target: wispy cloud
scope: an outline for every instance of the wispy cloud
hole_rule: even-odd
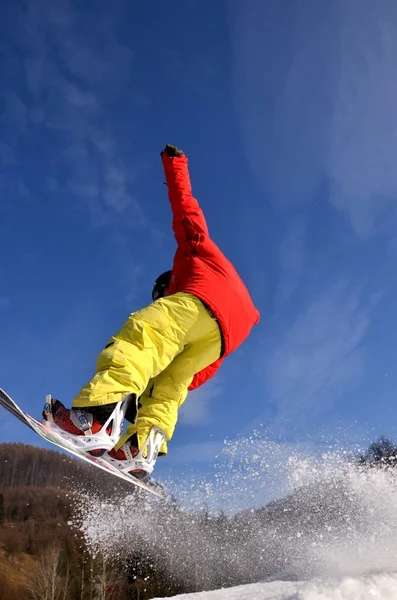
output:
[[[397,153],[397,106],[395,101],[397,93],[397,75],[395,65],[397,50],[397,4],[383,0],[375,6],[369,0],[365,2],[337,3],[340,26],[338,41],[333,50],[332,57],[334,68],[339,65],[333,99],[332,118],[329,124],[329,158],[327,162],[330,177],[336,188],[330,198],[337,208],[345,211],[356,231],[363,236],[384,228],[389,216],[396,211],[397,175],[395,167],[395,157]]]
[[[375,4],[369,0],[331,0],[324,14],[324,7],[315,2],[289,4],[287,11],[275,2],[234,3],[233,28],[234,71],[236,100],[248,158],[255,175],[277,205],[306,204],[316,198],[321,187],[327,186],[328,193],[320,195],[320,203],[328,201],[347,216],[356,233],[362,238],[391,227],[395,230],[397,179],[395,160],[397,152],[397,103],[397,72],[395,68],[395,57],[397,53],[397,4],[388,0],[380,0]]]
[[[382,272],[392,272],[390,250],[396,248],[397,201],[397,171],[394,166],[397,149],[397,72],[394,65],[397,52],[397,5],[389,0],[381,0],[375,5],[369,0],[330,0],[325,10],[318,2],[290,3],[287,8],[276,2],[232,2],[232,39],[235,100],[247,157],[253,173],[264,192],[265,201],[272,202],[276,223],[271,247],[278,259],[278,271],[271,310],[265,315],[274,335],[265,332],[264,350],[266,402],[271,403],[276,413],[303,427],[321,411],[334,407],[357,384],[368,378],[365,369],[366,351],[371,352],[376,346],[365,347],[367,335],[369,340],[378,290],[394,286],[393,282],[382,283]],[[259,270],[263,263],[261,255],[254,255]],[[377,310],[377,318],[392,319],[394,315],[380,315]]]
[[[306,226],[303,218],[295,218],[287,227],[280,244],[278,259],[279,259],[279,284],[275,299],[276,305],[284,304],[291,296],[298,285],[304,264],[305,258],[305,244]]]
[[[122,113],[119,100],[131,83],[133,51],[118,40],[115,33],[117,22],[123,16],[107,10],[105,5],[90,15],[83,10],[77,12],[68,0],[34,0],[24,5],[16,4],[13,8],[15,28],[14,39],[20,56],[18,69],[10,76],[9,89],[3,120],[8,124],[0,149],[0,155],[8,168],[5,176],[15,185],[16,171],[12,168],[25,158],[22,148],[40,142],[40,165],[46,164],[46,179],[48,190],[76,198],[76,207],[84,204],[94,226],[140,227],[148,224],[145,214],[134,193],[134,184],[143,164],[130,154],[130,135],[136,117],[133,93]],[[26,93],[22,95],[18,76],[24,75]],[[29,159],[33,166],[38,157],[33,153]]]
[[[365,349],[364,340],[369,326],[371,310],[378,298],[374,297],[370,302],[363,301],[360,290],[349,285],[344,281],[339,281],[312,301],[291,324],[286,326],[279,340],[272,345],[273,351],[269,353],[265,368],[265,385],[269,393],[269,397],[281,416],[297,425],[302,421],[307,424],[310,419],[321,411],[326,411],[340,400],[341,396],[357,384],[365,366]]]
[[[185,465],[187,466],[193,463],[202,463],[213,464],[222,452],[224,445],[223,441],[204,441],[206,442],[201,442],[179,445],[177,446],[170,442],[170,450],[167,456],[167,464],[163,464],[166,468],[178,465]]]
[[[222,393],[223,387],[221,381],[217,380],[210,380],[207,384],[194,391],[189,393],[188,398],[182,406],[179,413],[179,420],[181,424],[194,426],[194,427],[206,425],[211,421],[211,401]]]

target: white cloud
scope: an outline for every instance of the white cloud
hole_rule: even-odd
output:
[[[331,198],[332,202],[347,213],[356,231],[361,234],[367,234],[377,229],[388,213],[396,208],[397,174],[395,167],[395,157],[397,153],[397,107],[396,103],[397,89],[397,74],[395,66],[395,58],[397,54],[397,4],[383,0],[375,6],[370,0],[358,3],[337,3],[341,25],[338,37],[338,42],[333,51],[333,62],[341,65],[337,72],[333,103],[332,118],[329,124],[329,154],[328,167],[330,176],[335,185],[335,192]]]
[[[202,463],[213,464],[215,460],[221,453],[224,447],[224,443],[217,441],[209,441],[178,445],[172,445],[171,447],[172,442],[170,442],[170,451],[166,458],[167,462],[166,468],[177,465],[188,465],[192,463]]]
[[[340,400],[341,396],[359,381],[365,365],[365,354],[364,339],[369,326],[372,304],[379,299],[374,297],[373,302],[363,303],[360,291],[343,281],[339,281],[315,299],[307,306],[289,327],[285,322],[283,332],[275,343],[265,365],[265,380],[270,400],[279,410],[281,418],[293,421],[297,426],[300,420],[307,423],[317,412],[325,411]]]
[[[124,114],[120,113],[118,100],[131,86],[133,51],[118,40],[115,33],[118,21],[123,16],[104,7],[93,14],[82,11],[76,12],[68,0],[33,0],[27,4],[13,6],[14,40],[21,53],[28,94],[22,99],[17,92],[21,87],[17,79],[21,72],[16,72],[15,87],[11,79],[4,117],[8,130],[0,147],[0,154],[8,169],[5,175],[9,189],[15,189],[15,174],[11,168],[20,162],[20,149],[25,145],[17,142],[29,137],[29,143],[33,145],[35,136],[40,136],[40,151],[48,154],[46,179],[52,189],[76,198],[75,207],[85,207],[93,225],[110,227],[145,227],[149,223],[133,192],[133,187],[143,165],[134,157],[133,168],[128,164],[131,145],[130,131],[137,118],[132,101]],[[116,105],[118,118],[113,118]],[[40,160],[33,155],[31,161]]]
[[[295,203],[304,204],[318,198],[320,202],[328,201],[345,213],[357,234],[364,237],[390,226],[390,220],[395,218],[397,191],[397,171],[394,164],[397,151],[397,71],[394,64],[397,51],[397,4],[388,0],[380,0],[375,3],[370,0],[331,0],[325,9],[319,2],[289,3],[287,11],[276,2],[234,2],[233,33],[235,96],[248,158],[253,171],[276,205],[288,207]]]
[[[306,227],[303,218],[297,218],[290,223],[286,229],[280,245],[279,252],[280,280],[276,296],[276,304],[284,304],[294,292],[298,284],[303,267],[305,256],[305,245]]]
[[[222,393],[223,390],[222,385],[219,381],[211,380],[203,386],[194,391],[189,393],[185,402],[182,406],[179,412],[179,421],[181,425],[200,426],[205,425],[211,421],[211,401]]]

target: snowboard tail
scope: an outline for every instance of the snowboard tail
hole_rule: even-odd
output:
[[[11,414],[35,432],[41,437],[49,442],[92,465],[136,486],[141,488],[154,495],[164,498],[165,492],[161,485],[152,479],[140,480],[131,475],[121,472],[111,464],[100,457],[96,457],[80,451],[74,446],[72,441],[63,438],[51,429],[51,423],[45,424],[38,421],[33,417],[23,411],[9,395],[4,390],[0,389],[0,406],[2,406]]]

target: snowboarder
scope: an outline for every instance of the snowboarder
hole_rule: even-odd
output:
[[[161,153],[173,216],[173,228],[177,246],[172,269],[162,274],[155,282],[152,293],[153,303],[131,315],[118,333],[113,336],[98,357],[95,375],[72,401],[72,409],[67,409],[59,400],[53,400],[50,408],[42,415],[64,431],[84,450],[125,466],[130,463],[132,475],[144,477],[151,472],[158,455],[165,455],[177,421],[178,411],[189,391],[198,388],[214,375],[225,358],[247,338],[251,329],[259,320],[259,315],[244,284],[233,266],[209,236],[206,221],[197,201],[192,195],[187,158],[181,150],[168,144]],[[123,418],[130,422],[124,435],[120,435]]]

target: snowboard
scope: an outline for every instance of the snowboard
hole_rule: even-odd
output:
[[[117,468],[100,457],[95,457],[79,451],[73,444],[73,442],[64,439],[54,431],[51,430],[51,423],[43,424],[22,410],[16,403],[4,390],[0,389],[0,405],[31,429],[47,441],[77,457],[94,466],[134,485],[145,490],[150,493],[162,498],[165,498],[165,491],[163,487],[154,480],[150,478],[143,480],[138,479],[131,475],[120,472]]]

